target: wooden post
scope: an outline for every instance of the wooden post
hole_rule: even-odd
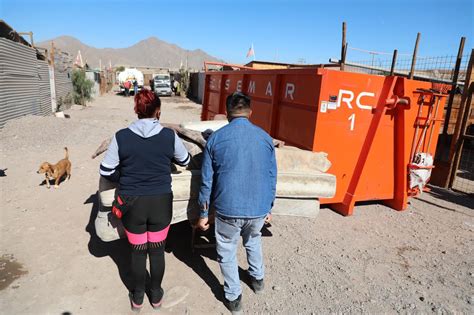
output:
[[[463,113],[462,117],[463,117],[460,130],[460,136],[456,144],[455,154],[453,160],[452,167],[452,171],[450,175],[449,182],[449,189],[453,186],[461,158],[463,149],[464,142],[468,137],[474,140],[474,136],[466,136],[467,123],[472,109],[472,98],[474,91],[474,83],[471,82],[470,86],[467,90],[467,97],[465,100],[465,104]]]
[[[21,35],[29,35],[32,48],[33,46],[34,48],[33,32],[29,31],[31,32],[19,32],[16,34]]]
[[[346,47],[346,32],[347,28],[346,26],[346,22],[343,22],[342,31],[342,39],[341,52],[341,56],[340,60],[341,64],[341,70],[344,70],[345,55]]]
[[[31,31],[29,32],[31,44],[34,48],[35,45],[34,44],[33,36],[33,32]]]
[[[54,55],[55,53],[54,42],[51,42],[51,48],[49,62],[49,70],[50,86],[51,100],[52,112],[54,113],[58,110],[56,97],[55,80]]]
[[[54,61],[55,63],[54,58],[55,50],[54,46],[54,42],[52,40],[51,45],[50,59],[50,63],[54,68]]]
[[[455,95],[459,73],[462,57],[465,41],[466,37],[462,37],[460,43],[454,71],[450,94],[448,100],[445,119],[444,121],[443,128],[443,135],[447,135],[450,119],[452,108],[452,106]]]
[[[416,41],[412,58],[411,68],[409,76],[409,79],[413,79],[415,70],[416,61],[417,53],[419,42],[421,35],[421,33],[417,33],[417,36]]]
[[[455,128],[451,144],[449,158],[450,165],[449,166],[449,173],[448,177],[449,179],[448,188],[451,188],[454,182],[459,164],[460,158],[462,151],[464,136],[465,131],[472,104],[467,101],[472,99],[468,95],[474,91],[472,86],[474,79],[472,75],[474,63],[474,49],[472,49],[468,66],[466,73],[465,84]]]
[[[391,67],[390,74],[390,76],[393,76],[394,74],[397,58],[398,51],[396,50],[398,49],[395,49],[393,55]]]
[[[345,70],[346,57],[347,53],[348,43],[346,42],[343,52],[343,54],[341,62],[340,70],[343,71]]]

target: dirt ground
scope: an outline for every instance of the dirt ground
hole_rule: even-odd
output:
[[[97,209],[96,195],[100,158],[89,158],[102,141],[134,120],[132,99],[111,94],[97,99],[86,109],[74,108],[66,111],[70,119],[50,117],[25,117],[8,123],[0,132],[0,167],[4,172],[0,178],[1,195],[0,226],[0,310],[5,314],[130,314],[127,295],[129,250],[124,240],[104,244],[95,236],[93,222]],[[433,187],[433,191],[413,200],[407,211],[397,212],[375,202],[357,206],[354,217],[343,217],[323,207],[316,219],[276,216],[263,241],[266,270],[266,292],[256,296],[243,282],[244,313],[282,313],[286,314],[337,313],[474,313],[474,200],[464,195]],[[213,314],[228,313],[222,303],[222,279],[213,249],[190,252],[190,228],[185,222],[172,227],[167,247],[165,276],[164,280],[165,302],[160,314]],[[59,189],[46,189],[42,175],[35,174],[42,161],[56,162],[64,156],[63,146],[69,147],[73,167],[71,180],[61,184]],[[182,99],[163,98],[162,122],[176,122],[199,120],[200,106]],[[248,268],[241,250],[239,256],[241,270]],[[141,313],[146,314],[154,312],[147,304]]]

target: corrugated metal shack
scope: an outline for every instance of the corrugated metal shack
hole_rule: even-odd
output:
[[[56,99],[59,110],[64,110],[69,108],[72,104],[73,93],[72,76],[72,70],[73,62],[72,57],[68,54],[57,49],[54,49],[54,77],[55,83]]]
[[[52,114],[53,110],[52,108],[51,93],[50,81],[49,70],[49,65],[47,61],[43,60],[37,60],[37,64],[39,84],[40,108],[40,115],[46,116]]]
[[[38,115],[41,113],[41,104],[38,96],[40,92],[36,54],[35,50],[22,44],[17,43],[0,37],[0,127],[2,127],[6,121],[14,118],[29,114]]]
[[[43,54],[33,47],[7,24],[2,20],[0,20],[0,129],[8,120],[27,115],[51,115],[57,108],[53,108],[56,101],[52,97],[50,73],[51,70],[46,57],[47,54]],[[60,57],[54,67],[56,99],[60,99],[63,104],[61,110],[67,101],[72,100],[72,93],[71,68],[72,64],[64,53],[60,53],[64,56]]]
[[[202,104],[203,97],[204,93],[205,73],[203,72],[193,72],[195,73],[190,73],[190,82],[188,94],[188,97],[200,104]]]
[[[92,88],[92,97],[95,98],[101,95],[100,86],[101,80],[101,76],[99,71],[97,70],[86,70],[85,74],[87,79],[88,79],[93,82],[94,82],[94,84]]]

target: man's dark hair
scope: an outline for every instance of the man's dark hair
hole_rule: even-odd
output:
[[[240,92],[235,92],[227,97],[226,102],[226,108],[228,115],[233,116],[248,113],[250,110],[250,105],[251,99],[246,95]]]

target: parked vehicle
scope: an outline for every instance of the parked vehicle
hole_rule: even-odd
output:
[[[170,74],[168,73],[161,73],[157,74],[154,74],[153,79],[153,88],[156,95],[160,96],[162,95],[167,96],[171,96],[172,94],[171,84],[170,79]]]
[[[121,92],[124,92],[125,90],[123,83],[129,80],[132,84],[134,80],[136,80],[138,84],[138,88],[139,92],[143,87],[144,83],[144,77],[142,72],[134,68],[126,68],[124,71],[120,72],[118,76],[118,80]]]

